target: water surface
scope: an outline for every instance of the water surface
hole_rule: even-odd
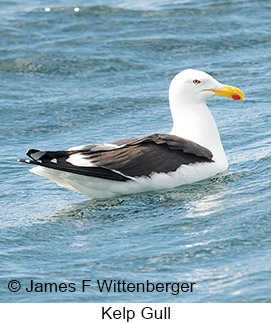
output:
[[[0,164],[1,169],[0,298],[2,302],[207,302],[271,302],[270,272],[271,268],[270,156],[271,112],[270,106],[271,76],[270,66],[271,52],[271,1],[166,1],[110,1],[96,0],[87,5],[82,1],[29,1],[25,4],[15,0],[11,2],[0,1],[0,141],[1,145]],[[17,163],[28,148],[58,150],[81,144],[97,143],[158,132],[169,132],[171,124],[167,95],[171,77],[185,68],[194,68],[206,71],[222,82],[240,87],[246,94],[246,102],[236,102],[223,98],[214,98],[208,102],[218,125],[230,165],[228,173],[196,185],[187,186],[170,191],[135,195],[103,201],[96,201],[59,187],[49,181],[28,172],[28,166]],[[24,287],[33,279],[39,282],[72,282],[79,284],[84,279],[120,279],[129,282],[196,282],[194,292],[175,296],[169,293],[101,293],[93,287],[84,293],[28,293],[22,290],[17,293],[8,292],[7,285],[11,279],[17,279]],[[52,11],[46,12],[44,7],[50,7]]]

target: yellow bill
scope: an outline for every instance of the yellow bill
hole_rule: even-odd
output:
[[[215,95],[219,96],[223,96],[231,98],[235,100],[244,100],[245,98],[245,96],[243,92],[239,89],[233,86],[226,85],[222,84],[223,87],[222,88],[212,89],[208,89],[208,91],[211,91],[215,93]]]

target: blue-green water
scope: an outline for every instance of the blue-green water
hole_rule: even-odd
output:
[[[0,165],[1,169],[0,266],[0,301],[5,302],[219,302],[271,302],[271,191],[270,187],[271,159],[271,68],[271,1],[203,1],[197,0],[177,1],[98,1],[32,1],[22,2],[14,1],[0,1],[0,140],[1,144]],[[246,101],[239,102],[217,97],[208,102],[216,119],[230,164],[229,173],[196,185],[188,186],[168,192],[151,193],[100,201],[90,200],[83,196],[59,187],[49,181],[28,172],[29,167],[18,163],[28,148],[50,149],[55,150],[86,143],[97,143],[158,132],[168,132],[172,126],[167,97],[169,83],[174,74],[186,68],[196,68],[210,73],[222,83],[238,86],[246,93]],[[94,286],[85,292],[29,293],[24,290],[32,278],[36,282],[74,283],[79,287],[82,280],[120,279],[129,282],[196,282],[193,293],[185,293],[175,296],[170,293],[100,293]],[[9,292],[7,285],[12,278],[21,281],[22,289],[16,293]],[[74,7],[80,7],[80,12],[74,12]],[[45,12],[44,7],[51,7],[51,11]]]

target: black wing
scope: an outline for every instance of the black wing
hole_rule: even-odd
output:
[[[101,145],[91,145],[83,146],[78,149],[71,149],[67,151],[48,151],[28,150],[27,155],[33,159],[27,162],[47,167],[84,175],[120,181],[125,181],[137,176],[149,176],[154,172],[159,173],[163,172],[166,173],[175,171],[182,165],[184,165],[207,162],[213,162],[212,158],[213,156],[209,150],[191,141],[176,136],[165,134],[155,134],[138,138],[116,141],[109,144]],[[76,162],[81,159],[84,166],[79,162],[77,166]]]

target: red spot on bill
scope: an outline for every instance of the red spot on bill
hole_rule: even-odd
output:
[[[232,97],[232,99],[236,100],[240,100],[241,98],[241,96],[237,94],[233,94]]]

